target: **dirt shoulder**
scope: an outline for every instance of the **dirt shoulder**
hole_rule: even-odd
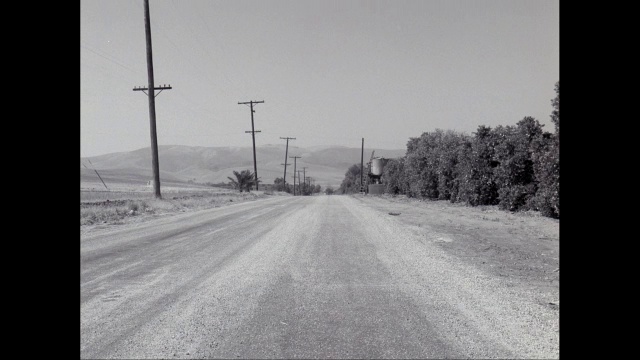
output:
[[[494,206],[485,206],[473,207],[442,201],[408,199],[404,196],[389,196],[353,195],[356,200],[403,223],[423,240],[436,244],[447,252],[485,271],[512,281],[514,285],[521,283],[540,291],[552,293],[559,297],[559,220],[543,217],[536,212],[513,213],[501,210]]]

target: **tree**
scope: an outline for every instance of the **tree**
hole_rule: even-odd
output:
[[[235,174],[236,179],[228,177],[231,181],[232,186],[237,189],[241,192],[245,190],[250,193],[251,188],[256,185],[255,175],[249,170],[244,170],[240,172],[233,171],[234,176]]]
[[[329,186],[325,189],[325,194],[328,195],[332,195],[334,194],[334,190],[333,187]]]
[[[469,136],[449,130],[442,135],[437,151],[438,161],[436,171],[438,178],[438,198],[442,200],[449,200],[456,203],[459,187],[459,174],[460,148],[466,146],[470,141]]]
[[[533,156],[535,178],[538,183],[538,188],[534,202],[535,207],[545,216],[559,218],[559,146],[559,81],[555,84],[556,98],[552,100],[553,111],[550,118],[555,125],[555,134],[546,133],[533,143],[534,151],[534,158]]]
[[[494,169],[501,164],[495,160],[495,148],[499,142],[499,137],[503,133],[503,129],[499,127],[494,131],[489,127],[481,125],[476,132],[470,147],[463,146],[461,149],[460,160],[460,168],[459,199],[473,206],[482,205],[498,205],[498,187],[495,180]]]
[[[285,186],[283,178],[276,178],[274,181],[274,188],[277,192],[278,191],[290,192],[290,188],[289,184],[285,184],[287,185]]]
[[[404,163],[405,171],[408,177],[409,187],[407,195],[413,197],[420,197],[424,198],[437,199],[439,195],[438,188],[438,177],[437,170],[439,159],[437,150],[443,133],[441,129],[437,129],[433,133],[425,132],[418,138],[411,138],[407,145],[407,152]]]
[[[360,164],[354,164],[349,168],[345,174],[345,177],[342,182],[340,186],[339,190],[341,194],[355,193],[360,191]]]
[[[559,137],[559,85],[559,81],[557,81],[555,85],[555,88],[556,96],[552,101],[552,105],[554,109],[552,112],[551,117],[552,122],[555,124],[556,135]]]
[[[543,134],[542,125],[532,117],[525,117],[514,126],[500,127],[496,128],[499,141],[495,148],[494,159],[499,164],[494,171],[495,179],[498,189],[499,207],[505,210],[516,211],[522,209],[526,210],[532,207],[532,202],[537,189],[537,181],[535,181],[533,156],[534,146],[532,146]]]
[[[382,176],[385,180],[385,191],[389,194],[395,195],[398,194],[405,194],[409,187],[404,171],[404,167],[405,157],[395,159],[390,159],[384,167],[383,170],[383,176]]]

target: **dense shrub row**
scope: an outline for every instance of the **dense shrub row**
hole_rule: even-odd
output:
[[[538,210],[545,216],[559,218],[559,82],[555,85],[556,98],[552,100],[553,110],[551,117],[555,127],[555,133],[544,132],[542,124],[532,117],[525,117],[514,125],[493,127],[480,126],[472,136],[452,131],[438,130],[424,133],[419,137],[410,139],[407,144],[407,154],[402,158],[390,160],[384,170],[383,177],[387,192],[391,194],[403,194],[412,197],[446,200],[453,202],[464,202],[473,206],[482,205],[497,205],[502,209],[513,211],[524,210]],[[341,188],[342,192],[350,192],[359,187],[359,166],[354,165],[347,172]]]
[[[306,195],[310,195],[322,192],[321,185],[317,184],[310,184],[306,182],[301,184],[295,183],[295,190],[296,194]],[[288,183],[284,184],[283,178],[276,178],[271,188],[275,191],[281,191],[294,194],[294,189],[293,184]]]

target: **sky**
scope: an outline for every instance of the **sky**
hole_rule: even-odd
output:
[[[155,97],[158,145],[219,146],[252,146],[250,108],[237,102],[265,101],[253,107],[257,146],[286,143],[279,137],[296,137],[289,145],[304,147],[336,145],[359,148],[363,137],[367,148],[405,149],[408,139],[436,129],[461,131],[471,135],[480,126],[514,125],[525,116],[533,116],[550,132],[555,131],[550,119],[555,84],[559,79],[559,0],[410,0],[364,1],[342,0],[253,0],[149,0],[155,86],[172,85]],[[151,146],[148,97],[133,87],[148,86],[143,0],[80,0],[80,157],[135,150]]]

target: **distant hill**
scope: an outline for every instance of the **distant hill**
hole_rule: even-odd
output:
[[[183,182],[194,181],[200,183],[212,182],[210,183],[228,182],[227,176],[233,176],[233,172],[248,169],[253,171],[253,147],[200,147],[163,145],[159,147],[160,182]],[[297,169],[301,170],[306,167],[307,175],[314,178],[315,183],[325,187],[329,185],[336,187],[340,185],[346,171],[351,165],[360,163],[361,149],[335,146],[320,146],[305,148],[296,147],[289,144],[288,156],[301,156],[297,161]],[[93,181],[97,179],[95,172],[89,169],[97,169],[104,181],[125,182],[143,184],[152,179],[151,158],[150,147],[133,151],[114,153],[85,158],[81,158],[81,180]],[[283,176],[284,169],[285,145],[262,145],[256,148],[258,175],[264,183],[272,184],[275,178]],[[404,156],[407,150],[393,150],[375,149],[375,156],[394,158]],[[287,168],[287,183],[293,183],[293,159],[289,158]],[[364,164],[368,162],[374,149],[364,148]]]

